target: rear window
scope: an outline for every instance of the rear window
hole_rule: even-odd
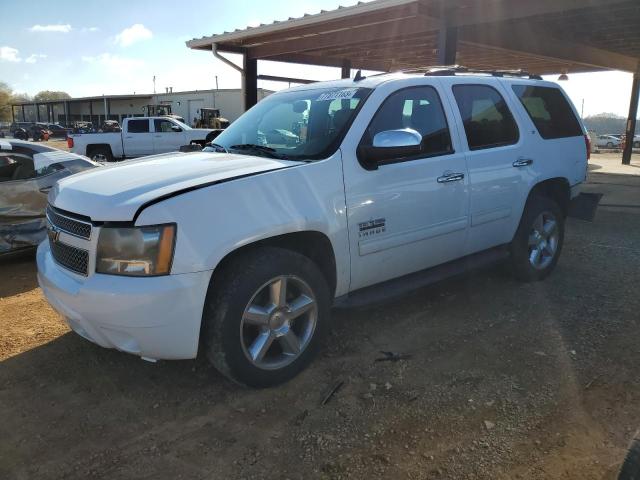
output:
[[[551,87],[545,87],[521,85],[513,85],[513,89],[531,118],[539,133],[543,139],[556,139],[583,135],[582,128],[566,98],[559,89]]]
[[[128,120],[128,133],[149,133],[149,119],[143,120]]]

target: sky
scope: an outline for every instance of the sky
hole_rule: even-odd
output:
[[[156,90],[160,92],[171,86],[174,91],[215,88],[217,75],[219,88],[240,88],[240,74],[206,52],[187,49],[185,41],[203,36],[294,17],[356,3],[351,0],[232,0],[184,0],[180,2],[161,0],[81,0],[68,0],[56,3],[33,0],[26,3],[22,0],[0,0],[3,22],[0,31],[0,80],[8,83],[14,91],[32,95],[42,90],[63,90],[75,97],[108,94],[153,93],[153,77],[156,76]],[[569,73],[569,81],[561,83],[580,111],[584,99],[584,116],[605,112],[627,116],[632,76],[622,72],[575,74]],[[290,65],[274,62],[259,62],[259,73],[322,80],[339,78],[339,70],[335,68]],[[259,87],[274,89],[287,88],[287,84],[260,81]]]

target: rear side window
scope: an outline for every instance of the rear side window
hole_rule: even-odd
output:
[[[523,85],[513,85],[513,89],[531,118],[539,133],[543,139],[553,139],[580,136],[584,135],[580,125],[571,107],[565,97],[559,89],[551,87],[543,87]]]
[[[453,91],[462,119],[470,150],[500,147],[517,143],[519,136],[518,127],[504,99],[495,88],[485,85],[454,85]]]
[[[129,120],[128,125],[128,133],[149,133],[149,119],[143,120]]]

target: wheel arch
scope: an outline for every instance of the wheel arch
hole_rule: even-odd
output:
[[[110,144],[106,143],[99,143],[97,144],[88,144],[86,147],[86,156],[89,157],[96,149],[107,148],[113,157],[113,152]]]
[[[545,196],[555,201],[560,207],[566,218],[568,213],[571,196],[571,188],[568,179],[564,177],[555,177],[553,178],[545,179],[535,184],[531,189],[528,196],[527,203],[532,196]]]
[[[282,234],[264,238],[242,245],[226,254],[218,263],[212,273],[212,281],[236,258],[249,251],[262,247],[274,247],[292,251],[300,254],[308,258],[316,264],[326,280],[332,299],[335,293],[337,284],[337,273],[335,253],[329,237],[320,231],[312,230],[308,230]]]

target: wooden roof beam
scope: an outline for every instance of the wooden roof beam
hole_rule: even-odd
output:
[[[424,17],[416,17],[410,19],[388,22],[381,26],[377,25],[361,27],[356,26],[352,28],[336,32],[330,32],[299,38],[294,41],[285,40],[269,43],[248,48],[248,53],[251,58],[262,58],[293,53],[301,53],[309,50],[345,46],[356,43],[374,42],[391,38],[401,38],[423,33],[431,28],[438,28]]]
[[[454,0],[454,2],[449,1],[447,5],[453,7],[452,12],[451,25],[456,26],[476,25],[497,22],[501,22],[531,17],[539,15],[544,15],[596,7],[604,7],[618,3],[623,3],[628,0],[501,0],[476,0],[468,3],[461,0]],[[422,1],[421,13],[429,14],[434,10],[433,1]]]
[[[635,71],[638,59],[613,52],[561,39],[554,38],[547,32],[539,28],[533,29],[521,24],[517,28],[511,27],[503,27],[485,28],[481,26],[470,26],[461,28],[459,32],[459,41],[475,44],[479,47],[483,45],[502,49],[513,52],[520,52],[545,58],[555,63],[565,62],[569,64],[580,64],[601,69],[615,69],[625,71]]]

